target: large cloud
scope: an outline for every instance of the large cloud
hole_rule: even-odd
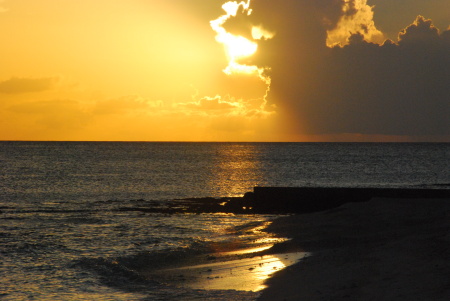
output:
[[[276,32],[275,38],[260,43],[260,53],[255,59],[257,64],[272,67],[272,85],[269,100],[275,103],[291,132],[303,134],[334,134],[347,133],[377,135],[400,135],[421,136],[450,135],[449,119],[450,113],[450,31],[439,32],[430,21],[420,16],[399,34],[398,41],[379,44],[380,35],[367,33],[377,33],[371,17],[371,9],[364,0],[351,0],[356,4],[350,7],[347,1],[324,0],[312,1],[279,1],[259,0],[254,2],[253,24],[262,24],[269,30]],[[327,47],[327,32],[338,31],[340,26],[351,26],[355,31],[349,31],[345,47]]]

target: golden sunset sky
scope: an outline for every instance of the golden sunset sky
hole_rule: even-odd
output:
[[[243,2],[207,0],[0,0],[0,140],[159,141],[450,141],[450,0],[341,0],[253,0]]]

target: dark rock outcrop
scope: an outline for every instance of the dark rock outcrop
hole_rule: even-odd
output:
[[[212,197],[179,199],[155,204],[155,202],[148,202],[148,206],[142,207],[122,207],[117,210],[122,211],[136,211],[150,213],[164,213],[168,214],[181,213],[224,213],[247,214],[292,214],[316,212],[335,208],[343,204],[351,202],[362,202],[367,201],[375,197],[392,198],[450,198],[450,189],[408,189],[386,188],[329,188],[297,187],[255,187],[253,192],[246,192],[243,197],[235,197],[213,198]]]

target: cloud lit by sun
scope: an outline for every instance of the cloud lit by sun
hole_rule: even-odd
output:
[[[269,79],[264,74],[265,68],[260,68],[254,65],[248,65],[240,63],[241,59],[249,57],[256,53],[258,46],[255,40],[259,40],[263,38],[268,39],[274,35],[258,26],[253,26],[252,33],[253,42],[245,37],[239,35],[235,35],[229,32],[224,28],[224,24],[232,17],[236,17],[240,9],[243,14],[249,15],[253,12],[250,8],[250,0],[238,2],[236,1],[230,1],[223,4],[222,9],[227,13],[210,22],[212,28],[216,33],[216,41],[223,44],[228,61],[228,66],[223,70],[226,74],[230,75],[234,73],[239,74],[254,74],[260,77],[267,84],[269,84]]]
[[[338,45],[342,46],[348,44],[350,36],[357,33],[362,35],[366,41],[377,43],[381,44],[385,39],[384,34],[375,27],[374,18],[373,6],[368,5],[366,0],[345,0],[342,9],[342,14],[335,28],[327,31],[327,40],[326,42],[328,47],[332,47]]]
[[[263,101],[260,107],[261,113],[270,114],[269,112],[266,112],[267,97],[270,90],[271,78],[267,75],[268,67],[261,67],[254,65],[248,65],[241,62],[244,59],[250,57],[256,53],[258,49],[257,40],[270,39],[275,35],[260,26],[252,26],[251,31],[252,40],[240,35],[233,34],[227,31],[224,26],[226,22],[240,13],[244,15],[250,16],[253,10],[250,8],[251,0],[238,2],[236,1],[229,1],[223,4],[222,8],[225,12],[225,14],[210,22],[211,27],[216,33],[216,41],[223,45],[228,62],[228,64],[223,71],[226,75],[244,75],[255,76],[261,80],[266,86],[265,92],[262,98]]]

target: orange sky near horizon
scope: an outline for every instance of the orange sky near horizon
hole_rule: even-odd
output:
[[[388,129],[366,131],[357,127],[333,131],[322,129],[301,116],[304,109],[290,103],[289,95],[299,95],[303,100],[302,83],[296,84],[304,76],[315,73],[305,68],[304,74],[290,73],[286,62],[269,55],[271,50],[288,44],[286,29],[264,15],[271,12],[270,1],[258,0],[237,2],[213,0],[173,0],[169,1],[147,0],[109,0],[87,1],[34,0],[24,1],[0,0],[0,38],[3,46],[0,50],[0,140],[126,141],[450,141],[450,134],[437,131],[398,132]],[[334,28],[327,23],[320,29],[327,38],[322,40],[317,52],[327,51],[337,44],[341,47],[349,43],[349,31],[355,32],[362,27],[366,28],[365,41],[381,44],[388,38],[398,42],[391,32],[398,32],[412,23],[417,14],[400,28],[386,21],[392,18],[381,13],[381,20],[376,17],[377,10],[371,8],[372,2],[383,7],[389,5],[384,1],[353,0],[356,6],[341,7],[342,11],[358,10],[354,18],[337,18]],[[426,6],[441,27],[450,19],[442,10],[444,0]],[[300,58],[310,50],[309,36],[305,34],[303,41],[297,40],[291,54]],[[299,90],[289,90],[282,84],[289,82]],[[286,59],[288,49],[275,52]],[[410,0],[412,8],[417,1]],[[321,12],[321,8],[314,8],[315,12]],[[274,8],[274,19],[278,11]]]

